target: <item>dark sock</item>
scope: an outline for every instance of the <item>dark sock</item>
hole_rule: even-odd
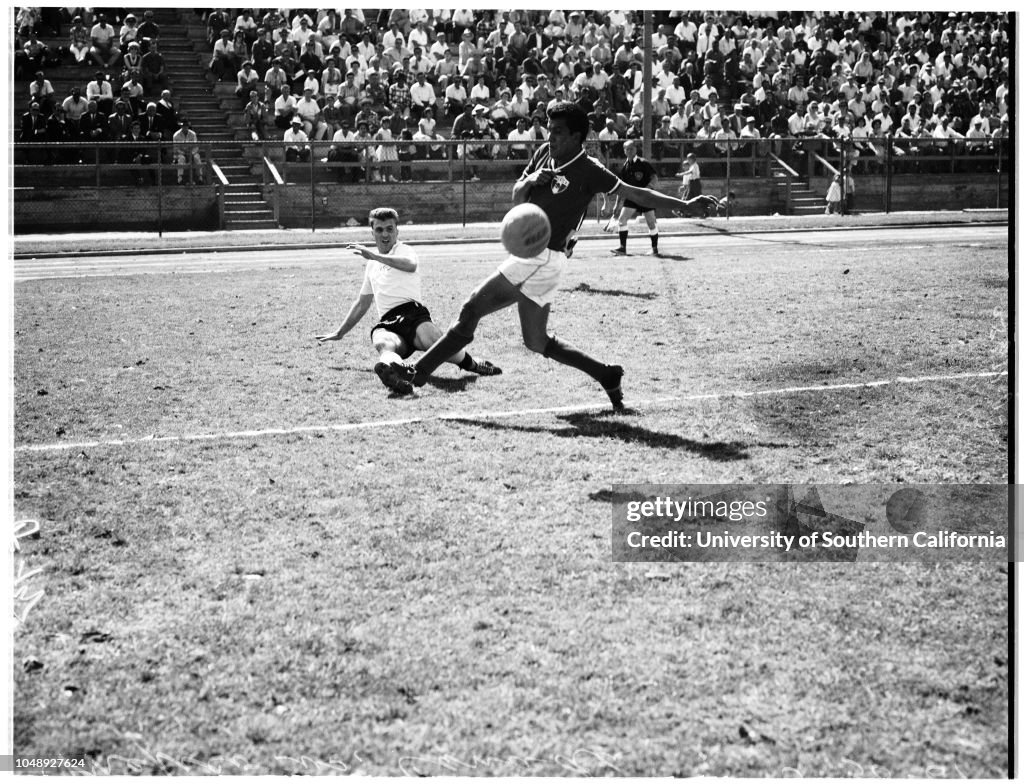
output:
[[[581,351],[561,341],[554,337],[550,337],[542,355],[558,362],[580,370],[589,375],[603,385],[610,378],[613,366],[606,365],[592,358]]]
[[[619,230],[618,234],[620,242],[620,247],[624,249],[626,248],[628,234],[628,230]]]
[[[475,361],[468,352],[464,354],[464,359],[456,365],[461,369],[466,370],[470,370],[475,366]]]
[[[472,337],[466,337],[449,329],[440,340],[436,343],[415,362],[415,366],[418,376],[424,378],[428,376],[449,358],[456,354],[467,346],[472,341]]]
[[[650,239],[653,251],[656,252],[658,251],[658,234],[650,234]]]

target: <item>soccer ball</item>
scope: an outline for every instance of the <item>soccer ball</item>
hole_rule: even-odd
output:
[[[514,207],[505,215],[501,225],[501,243],[511,255],[522,258],[533,258],[545,249],[551,237],[551,226],[548,217],[539,206],[529,203],[524,203]]]

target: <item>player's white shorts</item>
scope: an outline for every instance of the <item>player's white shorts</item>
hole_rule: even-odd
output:
[[[551,303],[560,282],[562,271],[568,259],[563,252],[545,249],[540,255],[529,259],[511,256],[499,266],[498,271],[521,290],[523,294],[542,307]]]

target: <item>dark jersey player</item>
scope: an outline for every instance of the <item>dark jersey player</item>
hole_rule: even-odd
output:
[[[594,158],[587,155],[583,147],[590,125],[586,112],[574,102],[559,102],[547,109],[549,139],[537,151],[512,189],[514,204],[528,202],[541,206],[550,220],[552,231],[548,247],[532,258],[510,257],[490,276],[477,286],[463,305],[455,324],[413,364],[392,365],[410,383],[419,386],[446,358],[470,344],[481,318],[515,304],[518,310],[523,338],[527,348],[555,361],[579,369],[597,381],[607,393],[616,411],[624,409],[621,385],[623,367],[603,363],[548,333],[547,326],[551,303],[577,232],[596,193],[618,193],[641,206],[676,210],[683,209],[700,200],[687,201],[624,183]],[[411,386],[399,386],[396,391],[411,391]]]
[[[658,230],[656,212],[653,208],[641,206],[617,193],[615,203],[611,211],[613,216],[618,210],[618,225],[619,247],[611,252],[616,255],[627,255],[628,223],[638,212],[644,215],[647,225],[653,255],[659,256],[658,243]],[[652,165],[637,154],[637,142],[631,139],[624,142],[623,147],[626,158],[618,177],[625,183],[641,188],[655,188],[657,184],[657,175]]]

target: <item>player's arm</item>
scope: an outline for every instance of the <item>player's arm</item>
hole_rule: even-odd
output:
[[[385,255],[365,246],[354,244],[349,244],[346,249],[355,251],[365,259],[377,261],[385,265],[404,272],[415,272],[417,268],[417,259],[412,256],[403,256],[392,254]]]
[[[616,193],[624,199],[632,201],[644,207],[669,210],[681,210],[697,204],[704,203],[712,206],[717,205],[717,201],[711,196],[703,195],[687,200],[676,198],[648,188],[640,188],[621,183]]]
[[[548,186],[554,176],[553,170],[544,168],[545,169],[539,169],[529,174],[524,173],[517,182],[513,185],[513,203],[516,205],[526,202],[531,190],[535,187]]]
[[[367,294],[361,294],[354,300],[346,317],[342,324],[332,333],[318,335],[314,336],[319,343],[339,340],[353,328],[363,317],[373,303],[373,296],[371,292]]]

